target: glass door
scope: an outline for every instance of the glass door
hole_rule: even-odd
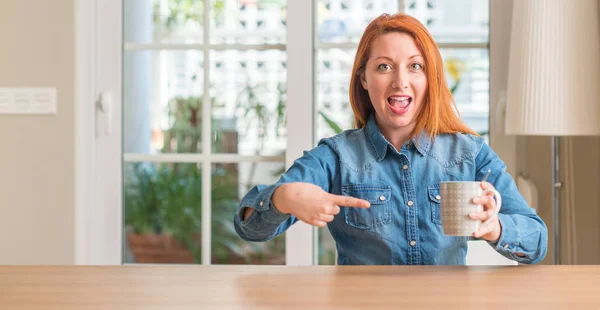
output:
[[[239,238],[233,228],[233,216],[242,196],[254,185],[274,183],[284,170],[288,137],[285,123],[287,78],[286,27],[287,4],[285,0],[123,0],[123,263],[251,264],[285,264],[285,234],[265,243],[250,243]]]

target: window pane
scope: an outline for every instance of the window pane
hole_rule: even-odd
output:
[[[350,76],[356,51],[355,49],[335,49],[322,49],[318,50],[316,59],[317,63],[317,85],[316,89],[317,93],[317,111],[318,115],[317,124],[317,138],[320,139],[334,135],[344,130],[353,128],[353,115],[349,100],[349,92]]]
[[[282,44],[286,42],[286,26],[285,22],[287,2],[286,0],[212,0],[213,13],[211,16],[211,43],[228,44]]]
[[[127,237],[125,245],[124,263],[201,263],[201,169],[195,164],[173,163],[124,163],[124,182],[123,197],[125,233]]]
[[[199,51],[189,51],[136,51],[126,52],[124,58],[124,133],[124,148],[126,153],[152,154],[157,153],[201,153],[201,118],[203,95],[203,53]]]
[[[467,125],[477,132],[483,135],[487,139],[489,135],[489,58],[488,49],[441,49],[441,53],[444,60],[446,71],[446,77],[461,116]]]
[[[405,12],[410,15],[418,19],[426,26],[437,42],[455,42],[459,43],[472,42],[489,42],[489,1],[481,0],[405,0]]]
[[[255,51],[224,50],[226,51],[211,51],[211,96],[214,100],[212,113],[213,121],[213,153],[237,153],[243,155],[283,155],[286,147],[285,116],[286,70],[286,52],[277,50]]]
[[[248,242],[241,239],[235,232],[232,220],[236,210],[244,194],[257,184],[274,184],[283,172],[284,162],[266,163],[260,163],[245,162],[230,164],[212,164],[212,185],[211,189],[212,199],[212,264],[285,264],[285,234],[281,235],[268,242]]]
[[[384,13],[388,13],[392,14],[398,12],[398,0],[319,0],[317,3],[317,26],[318,40],[322,42],[334,42],[338,43],[347,42],[353,42],[358,43],[365,28],[372,19]]]
[[[154,42],[173,43],[201,43],[203,35],[202,33],[203,23],[203,0],[124,0],[124,38],[126,43],[150,43]]]
[[[336,249],[335,242],[328,228],[327,227],[323,227],[318,229],[318,240],[319,244],[318,251],[318,265],[336,265]]]

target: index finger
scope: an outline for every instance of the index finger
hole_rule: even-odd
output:
[[[361,199],[349,196],[346,196],[330,194],[330,196],[332,199],[332,203],[339,206],[349,207],[368,208],[370,207],[370,203],[366,200]]]

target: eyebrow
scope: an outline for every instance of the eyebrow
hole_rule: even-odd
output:
[[[373,59],[376,59],[374,60],[381,59],[386,59],[392,61],[392,59],[390,57],[386,56],[379,56]],[[415,57],[420,57],[422,58],[423,56],[419,54],[415,54],[417,55],[414,55],[408,58],[410,59],[417,58]]]

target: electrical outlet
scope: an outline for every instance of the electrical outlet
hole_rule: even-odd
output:
[[[53,115],[57,113],[57,90],[54,88],[0,88],[0,114],[17,115],[23,115],[27,114],[32,115]]]

